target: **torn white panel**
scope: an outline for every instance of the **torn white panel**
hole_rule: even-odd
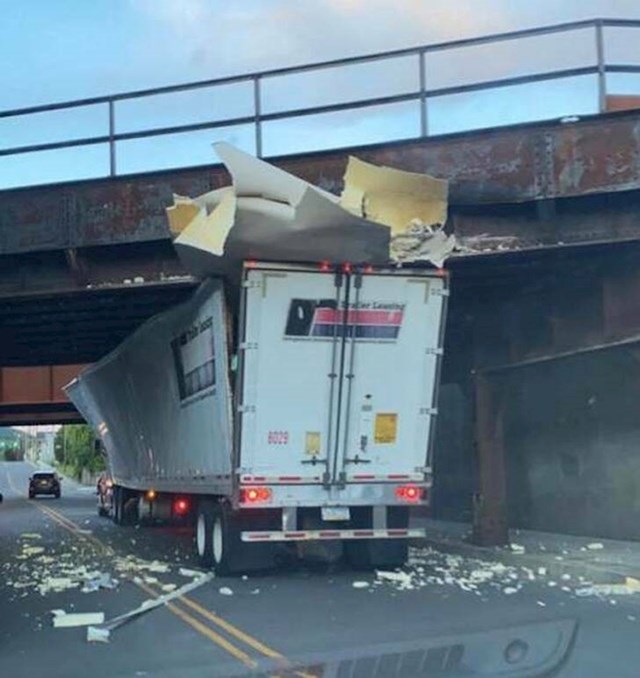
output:
[[[89,626],[87,630],[87,642],[109,642],[110,634],[109,629]]]
[[[337,197],[265,161],[248,154],[229,144],[222,142],[214,144],[215,151],[231,174],[236,195],[248,197],[260,197],[271,201],[285,203],[294,206],[299,203],[306,190],[310,188],[332,202],[339,202]]]
[[[104,612],[94,612],[92,613],[84,613],[58,614],[54,616],[53,625],[56,628],[63,628],[94,625],[104,623]]]

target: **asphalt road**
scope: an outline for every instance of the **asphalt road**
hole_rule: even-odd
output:
[[[536,574],[416,549],[406,570],[384,575],[351,571],[340,563],[329,566],[299,563],[244,578],[216,578],[166,606],[159,607],[112,631],[110,643],[87,643],[85,628],[53,628],[51,610],[62,609],[68,613],[103,611],[109,620],[163,593],[162,587],[181,586],[195,578],[180,568],[198,569],[192,555],[192,536],[190,528],[148,527],[118,527],[97,515],[92,491],[64,480],[62,498],[26,499],[28,477],[34,470],[28,463],[0,463],[0,489],[6,498],[0,508],[0,676],[10,678],[39,675],[70,678],[133,676],[230,676],[250,674],[312,676],[392,676],[400,666],[402,675],[462,674],[475,675],[546,675],[551,669],[568,676],[637,676],[640,663],[640,594],[610,598],[580,597],[575,592],[580,582],[554,581]],[[117,588],[83,593],[77,582],[84,565],[87,572],[107,572],[119,580]],[[63,590],[48,590],[54,582]]]

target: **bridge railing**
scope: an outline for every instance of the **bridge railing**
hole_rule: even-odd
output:
[[[60,112],[68,114],[85,110],[102,111],[101,133],[88,135],[69,135],[65,138],[0,147],[0,159],[44,152],[102,146],[108,149],[105,166],[95,172],[95,176],[117,176],[119,172],[118,153],[122,145],[128,142],[210,130],[250,129],[250,150],[259,156],[274,155],[264,146],[270,132],[268,126],[281,121],[299,121],[314,116],[359,111],[361,115],[394,105],[409,104],[417,121],[415,133],[408,134],[412,138],[427,137],[435,133],[429,120],[433,106],[439,99],[488,91],[538,83],[560,82],[589,75],[593,81],[594,112],[606,110],[608,76],[612,74],[640,74],[640,64],[608,62],[605,52],[605,29],[639,29],[640,20],[594,19],[522,30],[329,61],[168,86],[0,111],[0,124],[9,119],[25,121],[30,116]],[[221,93],[239,85],[249,101],[238,115],[209,117],[205,110],[199,112],[205,118],[181,124],[151,126],[135,124],[131,127],[125,107],[145,101],[150,109],[163,106],[157,97],[208,90]],[[514,75],[509,55],[517,54],[519,45],[527,44],[531,54],[530,39],[554,36],[569,43],[579,34],[582,40],[587,36],[588,48],[572,64]],[[438,83],[438,75],[443,65],[458,59],[464,70],[474,71],[474,47],[485,51],[475,57],[494,59],[500,43],[516,44],[500,67],[502,77],[486,79],[481,78],[461,83]],[[274,92],[289,92],[283,100],[291,99],[302,82],[319,78],[321,85],[308,85],[308,90],[321,89],[328,103],[283,107],[272,101]],[[376,69],[385,69],[387,92],[373,96],[349,95],[350,85],[359,80],[358,68],[367,65],[375,68],[366,72],[366,78],[374,80]],[[407,138],[407,130],[391,125],[386,139]],[[280,128],[270,133],[286,136],[286,130]],[[32,172],[34,179],[24,183],[37,183],[37,169]]]

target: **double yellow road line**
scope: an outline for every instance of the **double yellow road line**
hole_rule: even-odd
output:
[[[258,669],[258,661],[242,647],[249,648],[259,655],[259,658],[265,657],[279,663],[282,670],[286,671],[290,662],[283,655],[202,606],[194,600],[185,595],[165,605],[170,611],[188,625],[250,669]],[[52,520],[78,538],[88,541],[107,555],[114,556],[115,550],[59,512],[40,503],[32,502],[37,508]],[[151,596],[158,597],[161,593],[145,583],[130,581]],[[302,678],[314,678],[313,674],[293,670],[291,674]],[[194,616],[190,611],[197,613],[198,617]],[[223,631],[227,637],[217,631]]]

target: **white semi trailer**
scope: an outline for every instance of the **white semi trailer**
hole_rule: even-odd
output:
[[[229,304],[223,280],[211,279],[203,283],[188,301],[148,321],[114,351],[83,373],[66,388],[72,401],[100,435],[107,453],[113,482],[113,513],[116,523],[151,517],[193,516],[198,554],[203,565],[227,572],[269,564],[278,543],[316,540],[343,543],[348,558],[357,566],[394,566],[406,560],[408,539],[424,535],[422,530],[409,527],[409,508],[428,503],[432,481],[431,446],[434,429],[448,285],[446,275],[434,269],[407,269],[247,262],[243,265],[239,303]]]

